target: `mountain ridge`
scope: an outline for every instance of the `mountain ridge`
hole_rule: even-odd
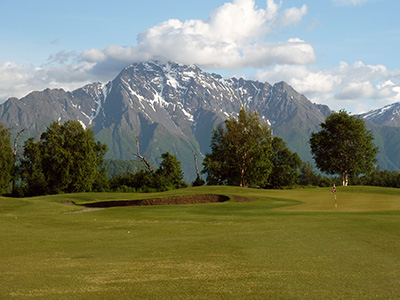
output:
[[[224,78],[214,73],[208,73],[193,65],[184,65],[175,63],[143,62],[127,66],[111,81],[106,84],[96,83],[88,84],[71,92],[60,89],[49,89],[39,92],[33,92],[20,99],[12,98],[0,105],[0,121],[8,127],[12,127],[14,132],[20,129],[27,129],[27,134],[33,136],[40,134],[52,120],[63,122],[70,119],[79,120],[83,126],[92,128],[97,139],[109,146],[106,158],[133,159],[132,152],[136,151],[135,137],[139,137],[140,150],[154,165],[158,165],[161,153],[168,151],[181,161],[186,181],[195,177],[193,153],[199,158],[199,165],[208,151],[213,128],[228,118],[237,114],[242,106],[259,114],[261,121],[269,123],[274,135],[283,138],[290,149],[298,153],[304,161],[312,161],[308,140],[311,133],[318,130],[320,124],[331,112],[328,106],[313,103],[285,82],[273,84],[239,78]]]
[[[372,110],[366,113],[358,115],[362,118],[370,121],[378,125],[382,125],[396,127],[400,127],[400,102],[396,102],[398,103],[394,103],[390,104],[378,109]]]

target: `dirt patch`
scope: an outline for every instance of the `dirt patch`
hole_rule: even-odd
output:
[[[85,204],[83,206],[90,208],[105,208],[110,207],[133,206],[161,205],[173,205],[192,204],[211,203],[224,202],[230,199],[228,196],[221,195],[205,194],[203,195],[195,195],[174,197],[158,198],[153,199],[133,200],[104,201]]]

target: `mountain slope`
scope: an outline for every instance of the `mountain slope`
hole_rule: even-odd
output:
[[[193,173],[193,151],[201,158],[209,149],[210,136],[213,128],[230,116],[237,114],[242,105],[248,109],[258,111],[263,120],[271,124],[275,134],[285,139],[292,150],[299,152],[303,159],[311,160],[308,142],[309,133],[317,129],[319,124],[330,112],[328,107],[313,104],[285,83],[280,83],[273,86],[267,83],[231,78],[223,78],[216,74],[209,74],[194,66],[187,66],[176,64],[142,63],[132,65],[126,68],[111,82],[97,117],[93,121],[93,127],[99,139],[111,146],[108,155],[112,157],[128,158],[132,156],[125,149],[136,149],[132,142],[135,135],[140,137],[141,150],[157,164],[159,155],[166,150],[177,155],[180,160],[190,166],[184,171]],[[172,139],[174,143],[165,143]]]
[[[370,112],[363,114],[360,115],[361,118],[368,120],[375,124],[379,125],[383,125],[396,127],[400,127],[400,102],[398,102],[386,106],[382,108],[370,111]]]
[[[284,139],[290,149],[297,152],[303,160],[310,161],[311,157],[308,141],[311,132],[319,130],[319,125],[331,112],[327,106],[314,104],[283,81],[272,86],[268,83],[234,78],[223,78],[218,75],[205,72],[197,67],[171,63],[148,62],[134,64],[123,69],[117,77],[105,85],[93,83],[71,92],[67,92],[61,89],[34,92],[21,99],[12,98],[0,106],[0,122],[11,128],[14,133],[21,129],[27,129],[27,135],[34,136],[45,129],[52,120],[65,121],[71,119],[78,119],[83,126],[93,128],[97,139],[107,144],[109,148],[106,158],[132,159],[136,150],[135,137],[139,137],[140,151],[152,163],[157,166],[159,162],[161,153],[168,151],[181,161],[186,181],[195,178],[193,152],[198,156],[200,166],[204,154],[208,152],[212,130],[216,125],[237,114],[242,106],[253,111],[257,111],[264,122],[269,122],[274,134]]]
[[[379,148],[379,152],[377,156],[379,162],[378,164],[381,169],[386,170],[400,170],[400,102],[391,104],[379,109],[373,110],[367,113],[359,115],[360,117],[364,119],[369,130],[371,131],[375,138],[374,142]]]

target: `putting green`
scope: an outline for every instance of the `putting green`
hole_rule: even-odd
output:
[[[385,211],[400,211],[400,190],[396,189],[392,189],[388,190],[383,188],[359,187],[337,187],[336,200],[337,206],[335,206],[335,196],[331,193],[331,189],[329,188],[311,190],[292,190],[286,191],[276,196],[280,197],[284,196],[294,200],[300,201],[299,205],[288,206],[277,208],[278,210],[285,211],[298,211],[321,212],[362,212]]]

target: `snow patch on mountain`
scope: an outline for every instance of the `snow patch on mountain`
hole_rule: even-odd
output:
[[[393,103],[382,108],[375,110],[369,112],[363,115],[362,115],[364,119],[373,119],[378,117],[382,115],[387,111],[393,108]]]
[[[79,122],[84,129],[86,130],[87,128],[84,122],[80,120],[79,121]]]
[[[383,125],[394,126],[399,127],[400,125],[400,102],[390,104],[384,107],[379,109],[373,110],[364,114],[358,115],[362,118],[370,121],[376,124]]]

